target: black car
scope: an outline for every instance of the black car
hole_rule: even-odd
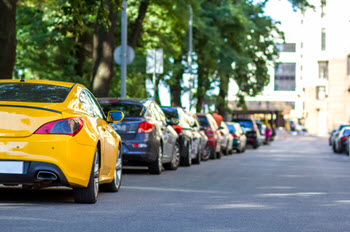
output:
[[[235,122],[239,123],[241,127],[244,131],[247,137],[247,144],[248,144],[252,145],[254,149],[258,148],[260,145],[260,133],[258,128],[254,120],[255,119],[245,118],[236,118],[231,120],[233,121],[231,122]]]
[[[179,135],[178,142],[180,146],[180,157],[181,155],[180,164],[183,166],[191,166],[192,162],[192,159],[198,160],[198,156],[200,156],[198,153],[196,144],[194,144],[193,136],[190,125],[188,121],[188,117],[184,110],[180,107],[166,107],[162,106],[161,108],[165,114],[169,121],[169,123],[173,125],[173,127],[178,134]]]
[[[350,127],[343,127],[335,138],[334,137],[333,144],[333,151],[337,153],[341,153],[345,151],[347,151],[347,141],[349,137],[350,133]]]
[[[166,169],[175,170],[179,165],[180,159],[179,146],[177,142],[178,136],[176,131],[169,125],[165,116],[158,104],[151,100],[139,99],[127,99],[105,98],[100,98],[98,101],[105,112],[113,110],[118,110],[123,112],[125,117],[122,123],[112,124],[112,126],[122,138],[122,145],[123,159],[125,165],[148,166],[150,174],[160,174],[162,170],[162,164]]]
[[[334,146],[335,146],[334,143],[335,138],[339,135],[340,131],[345,127],[346,127],[350,126],[350,124],[341,124],[334,130],[333,130],[330,136],[329,141],[329,145],[333,147],[333,151],[335,149]]]

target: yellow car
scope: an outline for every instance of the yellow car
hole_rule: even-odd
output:
[[[112,111],[108,113],[108,119],[104,114],[99,104],[91,92],[81,84],[68,83],[64,82],[27,80],[0,80],[0,184],[9,185],[21,184],[25,187],[30,188],[36,186],[65,186],[72,187],[75,201],[83,203],[96,203],[99,189],[114,192],[118,191],[121,185],[122,163],[121,141],[120,137],[109,124],[120,122],[124,116],[121,111]]]

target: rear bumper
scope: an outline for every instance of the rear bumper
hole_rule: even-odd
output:
[[[36,173],[41,168],[48,171],[53,171],[57,176],[61,177],[60,180],[64,185],[87,187],[89,181],[94,154],[96,149],[95,145],[91,146],[83,145],[77,142],[74,137],[66,135],[34,135],[24,138],[2,138],[0,142],[0,161],[23,161],[23,174],[11,174],[1,173],[0,183],[8,183],[8,181],[15,184],[16,179],[18,184],[27,183],[34,183],[33,179]]]
[[[70,185],[66,177],[59,167],[55,165],[50,163],[30,161],[25,161],[23,164],[23,174],[0,174],[0,182],[3,184],[30,184],[57,185],[68,186]],[[58,178],[54,180],[44,180],[36,177],[40,171],[48,172],[55,175]]]
[[[139,165],[143,166],[155,161],[157,158],[158,146],[160,146],[152,142],[128,141],[122,143],[123,163],[125,165]],[[147,147],[139,147],[137,148],[132,145],[134,144],[141,144]]]

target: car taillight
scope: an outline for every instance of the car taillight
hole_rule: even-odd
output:
[[[63,119],[47,123],[40,127],[34,134],[59,134],[75,136],[82,128],[84,124],[84,122],[82,118],[65,118],[67,119]]]
[[[341,141],[345,141],[349,138],[345,136],[344,136],[342,138],[341,136]]]
[[[214,135],[212,130],[211,129],[207,129],[209,130],[206,130],[206,135],[209,136],[213,136]]]
[[[178,125],[174,125],[172,126],[175,131],[179,134],[182,132],[182,127]]]
[[[137,133],[150,133],[152,132],[154,128],[154,124],[147,122],[144,122],[140,123]]]

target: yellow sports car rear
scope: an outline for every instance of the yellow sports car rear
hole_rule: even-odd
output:
[[[0,86],[0,184],[21,184],[26,187],[59,185],[73,187],[75,202],[92,203],[96,202],[99,190],[118,191],[121,184],[122,161],[121,144],[121,139],[109,124],[121,121],[123,117],[122,112],[111,112],[114,119],[108,121],[92,93],[82,85],[71,83],[48,81],[37,81],[1,80]]]

